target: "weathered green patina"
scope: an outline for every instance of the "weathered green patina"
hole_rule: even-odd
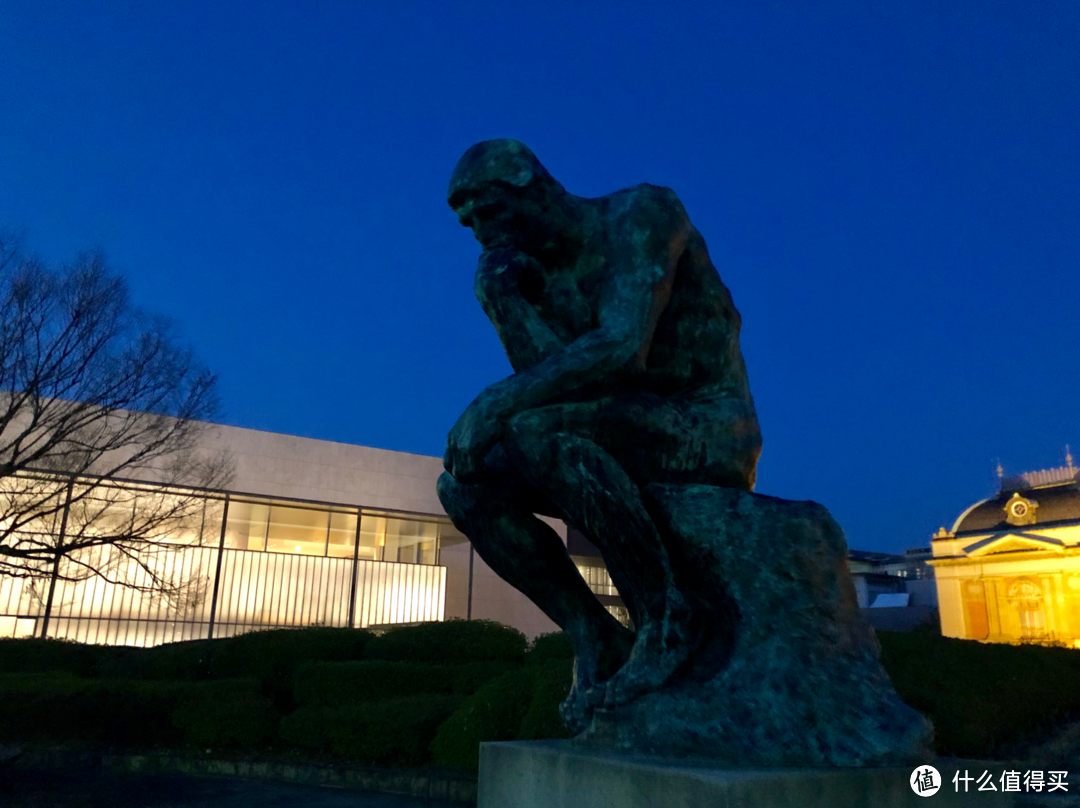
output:
[[[481,142],[465,152],[451,179],[448,202],[483,247],[475,280],[476,297],[495,326],[515,373],[480,393],[450,431],[439,495],[449,515],[492,569],[531,599],[570,636],[576,651],[575,684],[563,708],[564,718],[582,742],[661,753],[715,755],[738,761],[857,764],[921,753],[929,734],[927,723],[899,701],[877,662],[876,643],[856,610],[840,532],[823,509],[751,495],[762,442],[739,343],[740,317],[685,210],[672,190],[644,184],[592,200],[568,194],[522,142],[507,139]],[[784,619],[784,604],[755,590],[755,580],[786,582],[809,597],[815,615],[797,631],[816,633],[792,655],[773,646],[754,663],[761,670],[773,662],[784,668],[751,710],[736,711],[720,691],[755,643],[753,627]],[[745,732],[756,711],[769,710],[768,724],[798,731],[798,715],[816,715],[797,676],[826,687],[840,669],[835,690],[851,695],[852,679],[864,679],[864,699],[826,733],[825,748],[799,756],[786,740],[779,755],[770,729],[751,744],[733,744],[730,733]],[[558,536],[536,513],[565,519],[596,543],[633,620],[633,634],[612,618],[587,588]],[[730,522],[738,509],[767,499],[762,518]],[[855,714],[891,717],[851,723]],[[740,677],[741,699],[754,686]],[[720,528],[729,522],[754,535]],[[690,749],[677,738],[696,738]],[[670,501],[685,510],[669,514]]]

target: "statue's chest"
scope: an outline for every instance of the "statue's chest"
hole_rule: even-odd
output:
[[[564,343],[568,343],[597,328],[596,316],[600,296],[603,262],[594,259],[587,263],[583,262],[571,269],[552,273],[546,276],[544,285],[534,301],[534,306],[541,317]]]

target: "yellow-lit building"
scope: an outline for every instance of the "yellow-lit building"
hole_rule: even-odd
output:
[[[1003,479],[999,495],[972,505],[960,515],[949,532],[942,528],[933,536],[932,547],[942,631],[945,636],[992,642],[1054,644],[1080,647],[1080,475],[1069,456],[1067,466]]]

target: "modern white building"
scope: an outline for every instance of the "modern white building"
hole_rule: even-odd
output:
[[[200,491],[201,517],[151,558],[142,559],[164,580],[185,584],[180,595],[164,592],[134,563],[113,556],[111,546],[95,548],[85,560],[91,568],[110,570],[135,588],[94,576],[78,581],[57,581],[50,601],[48,581],[0,577],[0,637],[45,636],[83,642],[142,646],[283,627],[321,626],[366,628],[451,619],[491,619],[517,628],[530,637],[559,629],[533,603],[494,574],[450,522],[436,496],[436,482],[443,469],[439,458],[213,424],[204,436],[206,450],[230,454],[235,472],[228,491]],[[906,609],[864,609],[875,625],[902,612],[905,619],[882,628],[909,628],[911,610],[936,610],[933,579],[923,558],[851,551],[849,561],[861,607],[873,606],[883,593],[904,593]],[[564,541],[574,562],[598,599],[625,623],[628,615],[596,548],[580,533],[555,520],[549,520]],[[144,482],[116,483],[116,487],[135,492],[125,500],[169,496],[169,490]]]
[[[491,619],[516,627],[531,637],[558,628],[521,594],[497,577],[451,524],[437,499],[435,483],[443,467],[439,458],[217,425],[207,432],[206,448],[230,453],[235,465],[229,491],[205,491],[200,523],[152,559],[156,570],[167,579],[186,582],[183,597],[163,595],[143,580],[149,591],[108,582],[98,575],[78,582],[57,581],[49,607],[46,582],[0,576],[0,636],[45,636],[86,642],[145,646],[181,640],[227,636],[260,629],[303,626],[370,627],[458,618]],[[108,566],[110,547],[100,547],[89,561],[96,567]],[[598,590],[607,597],[611,580],[601,571],[592,573]],[[128,483],[143,496],[169,495],[143,483]],[[137,564],[125,580],[140,584]],[[566,526],[552,522],[565,540]],[[583,569],[588,573],[593,562],[581,558]]]

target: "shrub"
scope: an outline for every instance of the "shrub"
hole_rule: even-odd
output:
[[[85,679],[66,674],[4,674],[0,676],[0,735],[4,740],[56,743],[90,743],[99,745],[129,747],[176,746],[184,742],[201,746],[253,746],[273,738],[278,717],[254,680],[225,680],[211,683],[94,679]]]
[[[305,707],[282,719],[279,732],[282,739],[312,752],[372,765],[419,766],[430,760],[429,748],[437,730],[460,702],[456,697],[442,695],[422,695],[340,707]]]
[[[254,632],[219,641],[210,664],[212,678],[225,678],[251,676],[261,680],[265,692],[286,709],[291,707],[293,675],[297,668],[306,662],[358,660],[363,657],[365,647],[374,635],[364,630],[336,628],[309,628],[305,629],[284,629]]]
[[[300,667],[294,677],[293,694],[297,704],[305,706],[326,706],[377,701],[382,699],[424,694],[447,694],[470,695],[487,682],[506,672],[512,666],[503,662],[479,662],[460,665],[432,665],[399,661],[370,660],[361,662],[315,663]]]
[[[83,679],[67,674],[0,674],[0,737],[10,741],[51,742],[76,742],[123,746],[173,746],[181,740],[183,733],[170,721],[171,713],[183,699],[185,684],[173,682],[145,682]]]
[[[226,643],[230,640],[193,640],[166,644],[149,648],[132,649],[135,653],[105,659],[98,672],[103,678],[177,681],[184,680],[200,681],[213,678],[213,659],[221,643]]]
[[[1080,652],[1074,649],[986,644],[913,632],[903,633],[881,631],[877,633],[882,649],[882,662],[900,696],[906,703],[927,715],[935,724],[935,747],[938,754],[984,758],[1013,754],[1020,745],[1046,735],[1062,722],[1080,715],[1080,688],[1073,685],[1080,682]]]
[[[470,663],[447,666],[448,671],[452,680],[451,685],[452,692],[457,695],[467,696],[475,693],[483,686],[497,678],[518,668],[516,663],[504,661],[482,661]]]
[[[559,706],[569,693],[573,677],[573,666],[571,660],[555,659],[546,662],[539,666],[533,687],[532,697],[527,710],[521,722],[517,736],[517,740],[533,740],[570,737],[570,733],[559,713]]]
[[[520,664],[524,659],[528,641],[521,632],[493,621],[479,620],[451,620],[443,623],[427,623],[390,629],[370,642],[365,651],[366,659],[419,662],[433,664],[460,664],[489,661],[500,661]]]
[[[539,668],[527,667],[504,674],[482,687],[465,701],[460,708],[439,728],[432,745],[433,758],[438,765],[452,769],[477,769],[479,760],[479,743],[486,741],[512,740],[517,737],[523,720],[531,705],[534,684]]]
[[[537,636],[533,641],[527,654],[526,664],[541,664],[553,660],[573,660],[574,652],[569,637],[563,632],[554,632]]]
[[[54,672],[86,677],[96,676],[107,666],[115,664],[115,660],[139,654],[141,649],[111,646],[89,645],[65,640],[53,639],[23,638],[14,639],[0,639],[0,672],[7,673]]]
[[[272,703],[261,693],[260,683],[253,679],[230,679],[195,684],[187,687],[180,705],[170,714],[173,725],[182,731],[185,744],[199,748],[252,749],[263,747],[273,741],[277,734],[279,715]]]
[[[374,635],[361,629],[308,628],[304,629],[282,629],[254,632],[229,638],[171,643],[147,649],[132,649],[135,653],[112,661],[103,668],[103,674],[110,677],[152,680],[191,680],[200,681],[234,678],[256,678],[261,684],[263,690],[281,710],[292,710],[292,687],[295,670],[308,662],[362,659],[364,646]]]
[[[296,703],[306,707],[352,704],[420,694],[449,694],[452,689],[446,666],[419,665],[415,663],[376,660],[372,661],[309,664],[299,669],[295,677],[293,691]]]

